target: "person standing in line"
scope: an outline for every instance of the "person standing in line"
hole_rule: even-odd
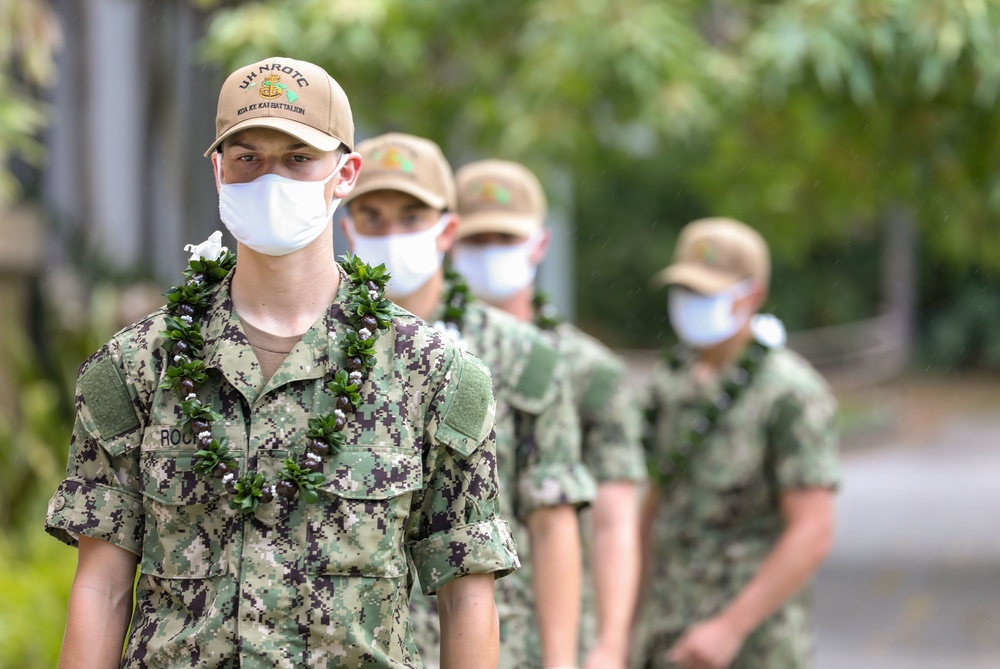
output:
[[[519,163],[499,160],[485,160],[466,165],[456,172],[459,217],[458,239],[450,252],[454,267],[477,297],[525,322],[532,322],[549,333],[569,361],[574,403],[582,428],[581,452],[585,464],[598,483],[597,495],[583,522],[587,573],[581,630],[581,650],[585,669],[624,669],[627,662],[631,615],[637,594],[639,562],[638,488],[645,479],[645,465],[640,440],[641,418],[635,396],[624,388],[626,365],[603,344],[564,320],[535,286],[536,271],[546,255],[550,233],[545,227],[547,208],[545,194],[535,174]]]
[[[680,342],[657,369],[649,393],[648,459],[652,485],[644,506],[643,523],[645,566],[637,668],[802,669],[809,666],[812,644],[808,583],[828,552],[833,537],[833,492],[839,481],[834,399],[824,381],[806,361],[784,347],[784,328],[774,316],[757,313],[766,298],[770,275],[769,251],[763,238],[749,226],[729,218],[708,218],[689,223],[679,235],[673,263],[655,277],[655,282],[669,287],[668,316]]]
[[[225,80],[219,98],[215,139],[206,154],[214,169],[222,221],[238,242],[236,257],[222,246],[221,232],[195,247],[182,283],[168,291],[168,305],[120,332],[81,366],[77,389],[77,415],[65,478],[50,501],[45,529],[80,551],[60,663],[64,669],[159,668],[419,668],[408,611],[410,566],[440,599],[442,667],[496,669],[499,654],[493,581],[518,567],[509,525],[499,518],[492,383],[482,362],[385,298],[385,274],[354,259],[334,262],[332,212],[355,185],[363,162],[353,148],[353,117],[345,92],[321,67],[277,56],[238,69]]]
[[[521,323],[475,299],[458,276],[444,268],[443,257],[453,241],[457,225],[454,176],[440,148],[430,140],[400,133],[391,133],[363,141],[358,147],[367,167],[347,201],[348,214],[343,220],[344,231],[355,253],[366,262],[385,265],[392,275],[387,292],[399,305],[433,324],[464,348],[482,358],[491,371],[497,403],[496,429],[502,515],[512,526],[523,568],[497,584],[496,598],[500,621],[500,667],[507,669],[544,669],[575,666],[580,592],[580,553],[577,509],[594,498],[594,482],[579,460],[579,427],[572,403],[563,360],[547,338],[532,325]],[[427,574],[420,573],[411,604],[418,648],[428,666],[437,665],[438,599],[429,597]]]

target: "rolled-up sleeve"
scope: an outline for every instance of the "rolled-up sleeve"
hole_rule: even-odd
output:
[[[421,495],[417,498],[410,524],[410,552],[423,592],[430,595],[457,578],[472,574],[494,573],[498,579],[519,567],[515,544],[508,524],[499,518],[499,505],[495,434],[493,430],[495,406],[490,375],[481,362],[469,354],[457,352],[434,401],[427,425],[428,440],[424,461],[424,484]]]
[[[120,366],[121,356],[111,354],[116,350],[110,343],[81,365],[76,392],[76,419],[69,449],[66,478],[61,482],[48,504],[45,526],[47,532],[67,544],[76,545],[81,535],[110,542],[138,555],[142,551],[143,523],[142,499],[139,490],[139,473],[138,454],[142,431],[135,403],[136,392],[129,385]]]
[[[554,381],[557,386],[552,402],[536,415],[522,413],[518,418],[518,496],[516,513],[524,520],[538,508],[566,505],[582,507],[590,503],[596,494],[596,485],[594,479],[581,460],[580,445],[581,434],[578,417],[566,377],[560,376]]]

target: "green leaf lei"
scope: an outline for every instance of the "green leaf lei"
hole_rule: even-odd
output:
[[[442,319],[445,323],[451,324],[460,329],[466,310],[467,305],[474,299],[467,284],[459,273],[447,266],[444,271],[445,285],[445,293],[443,301],[444,311]]]
[[[648,464],[650,479],[665,489],[687,474],[693,459],[703,446],[705,441],[717,428],[722,418],[738,401],[742,395],[752,384],[770,349],[754,339],[747,347],[737,363],[722,381],[719,391],[713,398],[704,400],[695,409],[695,418],[685,425],[679,426],[668,453],[657,458],[651,458]],[[695,353],[686,347],[678,346],[667,350],[665,360],[672,370],[677,370],[690,365]]]
[[[535,319],[534,324],[541,329],[546,330],[553,330],[563,323],[563,319],[547,294],[538,290],[533,297],[533,304],[535,315]]]
[[[333,413],[309,419],[305,450],[300,460],[286,459],[275,483],[271,484],[258,472],[240,472],[225,439],[218,440],[212,436],[212,424],[224,418],[197,398],[197,391],[209,378],[201,358],[204,337],[198,321],[210,303],[210,296],[236,265],[236,256],[224,248],[217,259],[192,259],[184,273],[185,281],[164,293],[168,297],[166,331],[161,332],[164,348],[172,358],[160,387],[177,391],[181,410],[199,446],[193,471],[222,480],[225,489],[232,497],[229,506],[243,515],[253,514],[260,504],[272,503],[275,494],[290,498],[300,495],[307,504],[318,501],[317,489],[326,479],[320,472],[324,458],[341,450],[345,440],[344,429],[350,416],[362,402],[360,387],[375,364],[374,345],[379,333],[391,324],[391,302],[385,298],[385,287],[390,277],[383,264],[373,268],[351,254],[339,261],[351,284],[345,309],[353,328],[341,343],[346,369],[337,371],[325,387],[335,397]]]

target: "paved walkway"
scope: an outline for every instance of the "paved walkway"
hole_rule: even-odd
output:
[[[1000,396],[996,412],[953,417],[922,436],[897,439],[880,446],[845,455],[843,488],[838,497],[838,531],[834,551],[818,578],[816,609],[820,633],[817,669],[1000,669]]]

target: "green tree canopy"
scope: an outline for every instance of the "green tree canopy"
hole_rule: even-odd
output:
[[[677,137],[705,127],[714,116],[720,84],[735,74],[732,58],[707,46],[696,28],[697,2],[660,3],[643,0],[541,0],[486,3],[463,0],[374,0],[370,2],[307,0],[291,4],[277,0],[266,0],[216,12],[211,23],[206,54],[231,69],[278,52],[318,63],[330,71],[348,93],[360,124],[377,132],[395,128],[436,139],[454,156],[480,151],[526,161],[536,168],[557,161],[564,166],[617,146],[639,143],[642,151],[650,134]]]
[[[302,0],[296,3],[258,0],[215,12],[204,52],[230,68],[279,52],[324,65],[347,89],[361,128],[370,132],[401,130],[438,139],[456,165],[489,154],[524,161],[552,186],[552,169],[572,176],[578,253],[577,286],[596,309],[584,313],[594,330],[660,332],[664,328],[661,296],[647,294],[645,278],[667,261],[676,230],[693,216],[726,213],[760,228],[770,242],[780,271],[813,273],[799,297],[797,328],[861,316],[878,300],[878,238],[887,212],[904,210],[919,225],[924,273],[942,264],[955,272],[1000,270],[1000,238],[993,220],[1000,211],[1000,181],[994,168],[1000,134],[993,110],[1000,87],[1000,4],[992,0],[524,0],[493,4],[464,0]],[[851,248],[865,276],[838,260]],[[840,285],[827,280],[835,267]]]
[[[930,260],[957,267],[978,266],[1000,268],[1000,235],[990,234],[1000,210],[1000,184],[995,157],[1000,147],[1000,120],[993,110],[1000,90],[1000,3],[983,0],[791,0],[758,6],[744,14],[750,28],[734,42],[755,83],[755,93],[728,107],[726,118],[711,135],[708,157],[693,175],[697,190],[718,209],[754,222],[767,232],[779,256],[804,256],[803,248],[840,241],[859,227],[871,226],[892,207],[906,207],[918,220]]]

